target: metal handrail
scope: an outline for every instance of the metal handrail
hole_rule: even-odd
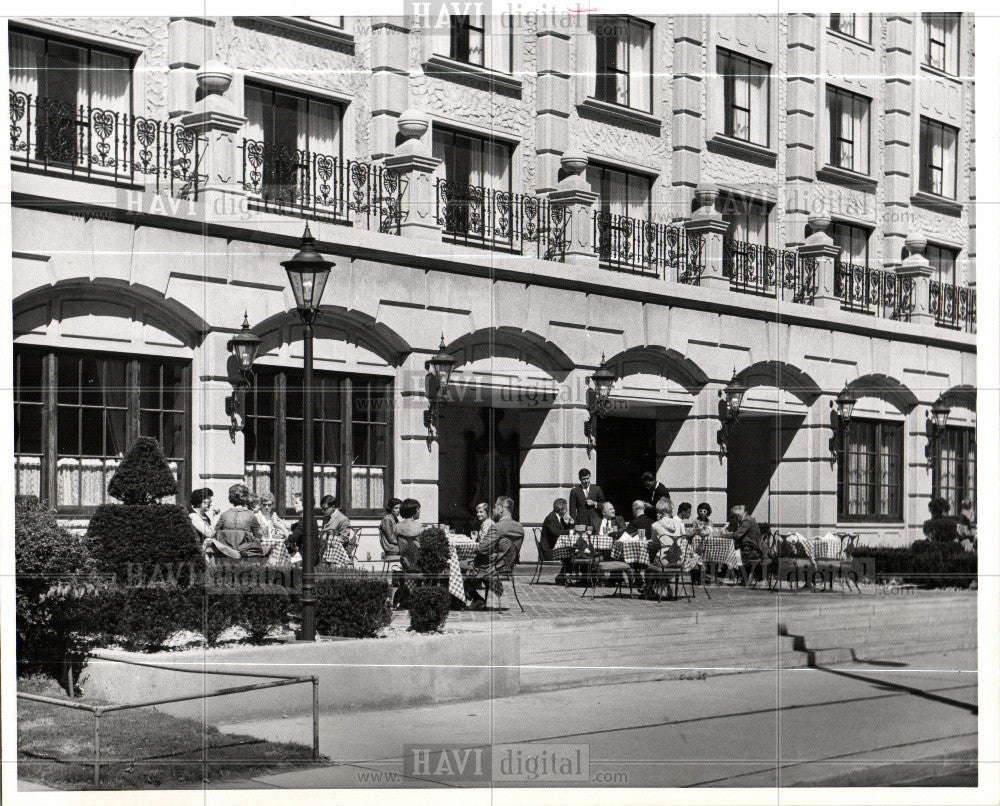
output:
[[[667,269],[675,269],[677,282],[697,285],[704,270],[703,251],[704,239],[700,236],[691,235],[681,226],[643,220],[598,210],[593,213],[593,250],[598,256],[600,264],[611,269],[665,278]]]
[[[22,692],[17,692],[18,699],[40,702],[78,710],[86,710],[94,714],[94,757],[92,763],[94,788],[100,788],[101,746],[100,721],[103,714],[146,707],[261,690],[309,682],[312,686],[313,741],[312,758],[315,762],[319,757],[319,680],[316,675],[300,676],[253,672],[237,672],[200,668],[195,669],[100,656],[101,660],[181,672],[243,677],[270,678],[271,682],[229,687],[215,691],[169,697],[129,704],[111,705],[90,705]]]

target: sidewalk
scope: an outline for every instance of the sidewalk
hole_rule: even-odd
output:
[[[731,677],[635,683],[521,695],[507,698],[354,714],[329,714],[321,717],[321,752],[331,759],[326,767],[252,779],[247,785],[286,788],[321,788],[461,786],[464,782],[402,776],[404,745],[453,744],[468,748],[527,741],[584,744],[589,748],[591,781],[601,786],[768,786],[793,785],[867,768],[965,752],[976,748],[976,659],[974,650],[909,658],[900,667],[858,663],[846,667],[854,677],[813,669],[766,671]],[[295,742],[308,732],[308,719],[292,718],[217,726],[224,731]],[[929,699],[894,687],[900,684],[932,693]]]

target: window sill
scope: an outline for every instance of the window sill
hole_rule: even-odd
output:
[[[343,29],[334,28],[330,25],[296,17],[275,16],[277,17],[253,18],[272,25],[314,35],[353,50],[355,46],[354,36]]]
[[[834,37],[845,41],[850,44],[858,46],[874,52],[876,47],[869,41],[863,40],[832,28],[827,28],[827,32]]]
[[[773,168],[776,166],[777,153],[770,148],[717,133],[707,140],[707,145],[708,150],[719,153],[723,153]]]
[[[923,71],[935,76],[946,79],[959,85],[963,83],[962,78],[957,75],[925,63],[921,63],[920,67]]]
[[[856,189],[874,191],[878,185],[877,180],[868,175],[860,174],[850,170],[827,164],[816,171],[817,178],[826,181]]]
[[[901,519],[895,519],[889,518],[880,520],[874,519],[870,516],[858,516],[858,520],[853,520],[847,517],[841,516],[837,521],[836,526],[832,531],[839,531],[850,532],[867,529],[873,529],[896,528],[903,529],[907,528],[906,522]]]
[[[637,127],[647,130],[651,134],[659,135],[662,124],[660,119],[649,113],[639,110],[603,101],[593,97],[587,97],[583,102],[577,105],[578,112],[583,116],[600,118],[615,124],[625,123],[633,127]]]
[[[936,212],[957,217],[961,216],[963,209],[963,205],[955,200],[940,196],[924,191],[918,191],[910,196],[910,202],[915,206],[930,210]]]
[[[459,61],[440,55],[433,55],[424,62],[423,67],[425,74],[447,79],[489,90],[499,89],[520,98],[523,87],[522,81],[508,74],[478,65]]]

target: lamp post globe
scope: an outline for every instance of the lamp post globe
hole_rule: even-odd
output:
[[[737,379],[734,370],[734,375],[725,391],[728,410],[730,418],[734,420],[738,417],[741,409],[743,399],[748,389],[747,385],[741,381]]]
[[[947,424],[948,417],[950,413],[950,407],[944,404],[940,399],[933,404],[931,411],[932,416],[936,430],[939,432],[945,428]]]
[[[458,361],[447,352],[443,334],[441,340],[438,350],[426,363],[425,368],[432,373],[436,379],[437,387],[437,393],[442,394],[447,390],[451,375]]]
[[[857,401],[857,397],[849,390],[845,389],[837,395],[836,401],[840,417],[844,424],[850,423],[853,411]]]
[[[303,475],[302,504],[303,508],[302,593],[300,599],[302,616],[300,640],[310,642],[315,640],[315,568],[317,537],[314,500],[314,477],[313,448],[315,436],[313,424],[313,323],[318,313],[324,290],[334,263],[324,258],[318,251],[308,225],[306,224],[299,250],[292,258],[281,263],[287,272],[299,315],[304,325],[303,341],[304,363],[303,386]]]
[[[595,395],[597,403],[602,406],[609,400],[612,388],[618,378],[615,372],[603,365],[604,360],[602,356],[602,366],[598,368],[590,378],[594,385],[595,391]]]

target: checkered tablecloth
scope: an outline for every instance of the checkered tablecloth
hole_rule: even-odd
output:
[[[353,563],[344,547],[343,543],[339,536],[335,535],[329,535],[324,538],[323,550],[321,556],[321,560],[330,564],[334,567],[352,567]]]
[[[611,534],[606,534],[602,535],[596,534],[591,536],[591,543],[597,551],[607,551],[611,550],[614,542],[614,536]]]
[[[267,566],[284,570],[291,568],[291,559],[286,547],[283,535],[272,530],[269,530],[267,535],[262,539],[261,544],[262,548],[267,555]]]
[[[571,559],[574,555],[574,548],[576,541],[576,535],[572,534],[567,534],[559,537],[553,547],[551,555],[554,560]]]
[[[815,538],[813,542],[813,547],[814,559],[842,559],[842,544],[839,538],[831,535],[822,537]]]
[[[449,574],[448,589],[450,594],[467,604],[469,603],[465,596],[465,591],[458,553],[455,545],[451,545],[449,553]],[[475,544],[473,542],[473,554]]]
[[[742,562],[739,552],[737,551],[731,538],[712,535],[702,540],[699,546],[694,547],[701,555],[704,562],[717,563],[723,563],[730,567],[742,566]]]
[[[612,559],[619,560],[632,564],[637,564],[648,567],[650,561],[647,540],[639,537],[624,537],[614,542],[611,552]]]
[[[450,546],[454,549],[458,556],[459,560],[464,560],[471,559],[475,556],[477,544],[475,540],[468,536],[457,534],[449,534],[448,537]]]

